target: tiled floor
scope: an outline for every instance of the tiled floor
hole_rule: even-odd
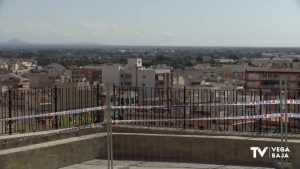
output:
[[[221,165],[205,164],[185,163],[180,163],[160,162],[155,162],[135,161],[114,161],[114,169],[270,169],[272,168],[256,167],[237,166]],[[107,167],[107,160],[103,160],[95,159],[93,160],[74,165],[62,168],[60,169],[106,169]]]

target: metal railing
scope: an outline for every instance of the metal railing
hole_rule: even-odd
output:
[[[92,86],[60,88],[56,87],[49,89],[34,89],[23,91],[9,89],[9,90],[0,94],[0,119],[4,119],[23,116],[30,116],[35,115],[97,107],[106,105],[105,99],[109,98],[110,105],[113,107],[111,111],[112,120],[137,120],[129,122],[129,125],[191,129],[225,131],[254,132],[280,132],[281,118],[229,118],[232,117],[243,117],[259,115],[270,115],[276,113],[281,113],[280,104],[258,104],[259,101],[271,101],[280,99],[280,91],[256,91],[234,90],[213,90],[189,88],[169,88],[125,87],[121,86],[109,85],[109,90],[106,90],[106,85],[97,84]],[[81,113],[70,114],[70,113],[41,117],[13,120],[0,120],[0,134],[8,134],[30,132],[63,128],[86,125],[100,122],[104,120],[104,114],[102,109],[95,111],[88,111]],[[291,133],[300,133],[300,122],[299,118],[289,118],[287,130]],[[289,113],[299,114],[300,110],[299,104],[288,104],[285,110]],[[298,91],[288,91],[287,98],[291,100],[298,100],[300,96]]]

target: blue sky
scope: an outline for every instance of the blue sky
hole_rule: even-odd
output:
[[[213,46],[300,46],[300,0],[3,0],[0,3],[0,41],[5,41],[13,38],[17,38],[25,41],[42,43],[95,42],[105,44],[130,45],[178,45]]]

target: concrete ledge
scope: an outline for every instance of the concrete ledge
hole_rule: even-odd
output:
[[[273,161],[275,162],[273,163],[276,168],[277,169],[291,169],[292,168],[292,164],[290,163],[277,161]]]
[[[240,165],[269,167],[273,167],[273,160],[267,157],[254,159],[249,148],[255,146],[260,147],[271,147],[280,146],[280,139],[274,138],[270,138],[237,136],[215,135],[198,135],[183,131],[176,132],[150,129],[152,130],[125,128],[118,128],[114,127],[113,139],[114,159],[125,160],[129,160],[185,162]],[[97,158],[105,158],[107,149],[105,128],[88,131],[85,133],[94,132],[100,132],[102,133],[85,135],[76,137],[76,132],[65,137],[71,137],[59,140],[30,145],[33,143],[28,141],[26,146],[7,149],[0,151],[0,169],[53,169],[75,164]],[[288,146],[291,152],[289,161],[295,169],[300,169],[300,140],[289,140]],[[18,139],[14,137],[8,139]],[[77,134],[84,134],[84,132]],[[156,132],[160,134],[153,134]]]
[[[165,134],[186,135],[201,135],[222,136],[237,136],[244,137],[265,138],[280,138],[282,134],[278,133],[266,133],[250,132],[246,132],[226,131],[206,130],[192,129],[172,128],[162,127],[153,127],[141,126],[135,125],[137,126],[131,125],[117,125],[113,126],[113,132],[136,133],[144,133],[161,134]],[[288,139],[300,139],[300,134],[294,134],[288,133]]]
[[[105,140],[106,136],[105,133],[95,134],[84,136],[76,137],[60,140],[44,143],[32,145],[10,149],[0,151],[0,168],[3,169],[55,169],[66,166],[90,160],[97,158],[102,157],[106,146],[106,142]]]
[[[124,133],[114,133],[113,138],[114,151],[115,159],[126,160],[142,160],[165,161],[191,162],[202,163],[224,164],[252,166],[273,167],[273,160],[267,156],[263,158],[253,158],[251,149],[249,148],[254,146],[261,147],[275,147],[280,146],[280,139],[264,138],[250,138],[234,136],[207,136],[203,135],[199,136],[193,135],[183,135],[161,134]],[[289,142],[290,154],[290,162],[293,163],[293,168],[300,168],[300,140],[294,140]]]
[[[41,132],[27,133],[11,135],[0,136],[0,150],[24,146],[36,144],[52,141],[64,139],[73,137],[77,137],[96,133],[100,133],[105,131],[105,128],[101,127],[99,128],[95,128],[83,129],[71,131],[65,132],[67,133],[61,132],[65,129],[56,130],[42,131]]]

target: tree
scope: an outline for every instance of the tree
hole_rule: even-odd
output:
[[[202,57],[198,55],[196,58],[196,60],[198,63],[202,63],[203,62],[203,58]]]

